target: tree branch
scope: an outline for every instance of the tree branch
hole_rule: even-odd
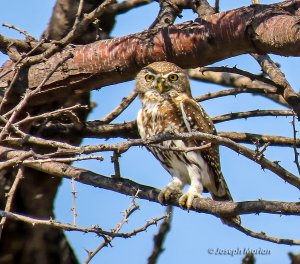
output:
[[[231,121],[232,120],[245,118],[246,119],[250,117],[272,116],[293,116],[294,114],[295,113],[291,110],[258,110],[260,109],[257,110],[241,112],[235,112],[227,114],[226,114],[212,118],[213,122],[216,123],[227,121]]]
[[[299,147],[300,147],[300,141],[298,138],[296,141],[292,138],[274,135],[256,134],[252,133],[234,132],[218,132],[218,135],[232,140],[238,143],[244,143],[253,144],[258,140],[260,144],[264,144],[269,143],[273,146],[283,146],[292,147],[294,143],[295,144]]]
[[[20,167],[18,170],[18,172],[10,189],[10,190],[7,195],[7,199],[5,207],[5,211],[8,212],[11,210],[14,196],[16,192],[16,190],[21,180],[24,176],[24,167]],[[4,216],[3,216],[0,222],[0,242],[1,240],[2,232],[7,218]]]
[[[197,69],[192,69],[188,71],[189,77],[199,81],[217,84],[227,87],[236,88],[234,89],[222,90],[217,92],[204,94],[195,98],[198,101],[202,101],[223,96],[231,95],[235,95],[241,93],[250,93],[262,95],[284,106],[288,106],[287,102],[283,98],[281,95],[276,94],[277,90],[275,86],[264,83],[264,82],[249,78],[238,74],[225,72],[218,72],[206,71],[203,73],[200,72],[198,67]]]
[[[33,226],[43,225],[44,226],[49,226],[65,230],[66,231],[77,231],[85,233],[94,233],[98,235],[102,235],[107,236],[114,237],[129,238],[141,232],[145,231],[149,226],[153,225],[167,217],[166,215],[161,216],[156,218],[152,221],[148,221],[146,225],[142,227],[136,229],[131,232],[122,233],[118,232],[114,232],[103,230],[102,228],[95,226],[88,227],[84,227],[67,223],[62,223],[58,221],[51,219],[50,220],[40,219],[30,217],[15,213],[0,210],[0,216],[5,217],[9,219],[17,221],[21,221],[32,225]]]
[[[71,179],[73,178],[77,181],[85,184],[110,190],[129,195],[135,195],[138,191],[138,197],[144,199],[155,202],[158,202],[157,198],[159,190],[148,186],[142,185],[127,179],[122,178],[118,180],[98,174],[86,170],[73,167],[69,165],[52,162],[42,164],[26,164],[26,166],[57,176]],[[221,202],[206,198],[198,198],[193,201],[193,204],[191,210],[201,213],[206,213],[214,215],[218,217],[232,217],[237,215],[257,213],[261,212],[266,213],[284,215],[300,215],[300,207],[298,202],[288,202],[266,201],[261,200],[257,201],[235,202],[227,201],[229,202]],[[299,242],[295,240],[285,239],[274,239],[262,233],[257,233],[243,227],[235,226],[235,228],[254,237],[274,242],[274,243],[291,244],[298,244]],[[178,208],[178,197],[174,197],[174,201],[170,201],[170,205],[177,206]],[[21,152],[22,151],[15,151],[14,155]],[[12,151],[6,155],[11,156]]]
[[[294,15],[300,0],[270,5],[264,5],[245,7],[209,16],[196,22],[189,22],[157,30],[151,30],[136,34],[119,38],[99,41],[89,45],[74,47],[74,58],[68,62],[63,69],[59,69],[46,84],[44,91],[48,90],[51,96],[45,96],[42,91],[38,96],[40,100],[35,100],[35,103],[43,104],[42,95],[48,99],[66,96],[72,91],[79,89],[85,91],[132,79],[141,67],[151,62],[161,60],[168,60],[176,63],[183,68],[187,68],[205,65],[230,57],[250,52],[255,52],[259,46],[260,51],[265,53],[269,52],[287,56],[299,56],[300,52],[298,48],[299,41],[297,27],[298,17]],[[54,63],[63,56],[64,51],[53,56],[48,61],[31,66],[29,70],[29,87],[34,88],[39,84]],[[273,39],[269,39],[270,35],[265,26],[278,20],[277,30],[272,33]],[[256,38],[251,41],[252,34],[248,34],[252,24]],[[223,34],[228,28],[236,34]],[[214,42],[208,41],[212,37]]]
[[[148,264],[156,264],[158,259],[159,255],[164,251],[163,244],[166,238],[166,236],[170,230],[171,229],[172,213],[172,206],[167,206],[166,210],[166,214],[168,215],[160,225],[158,233],[154,236],[154,246],[151,254],[148,259]]]
[[[300,97],[293,89],[289,83],[286,79],[285,76],[275,63],[272,61],[270,57],[266,55],[252,54],[252,55],[258,62],[262,68],[263,71],[270,76],[271,80],[275,83],[278,88],[278,89],[277,93],[281,95],[293,110],[300,119]]]

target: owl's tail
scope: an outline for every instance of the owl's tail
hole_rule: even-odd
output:
[[[225,189],[221,192],[216,193],[211,193],[213,200],[218,201],[233,201],[233,199],[230,192],[225,180],[224,180],[220,186],[219,188],[223,188]],[[240,216],[236,216],[232,218],[221,218],[222,222],[230,226],[235,225],[241,225],[241,220]],[[221,193],[221,196],[220,194]]]

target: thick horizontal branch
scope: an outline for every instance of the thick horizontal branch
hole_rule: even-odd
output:
[[[298,27],[298,17],[296,13],[300,5],[300,0],[284,2],[280,4],[266,5],[255,5],[204,17],[203,19],[196,22],[188,22],[157,30],[151,30],[123,37],[99,41],[85,46],[76,46],[73,51],[74,58],[70,60],[53,75],[44,87],[44,91],[49,90],[54,98],[65,96],[76,89],[85,90],[95,89],[103,86],[130,80],[142,67],[151,62],[161,60],[168,60],[176,63],[184,68],[188,68],[206,65],[230,57],[259,50],[263,53],[273,53],[286,56],[300,56],[299,44],[300,38]],[[28,73],[29,88],[33,88],[38,86],[59,58],[63,56],[64,51],[55,55],[45,62],[31,66]],[[9,83],[10,75],[6,75],[6,81],[2,79],[2,87],[5,82]],[[42,100],[35,100],[36,103],[42,103]],[[52,97],[47,96],[47,100]]]
[[[139,198],[155,202],[158,202],[157,196],[160,190],[155,188],[140,184],[125,178],[121,178],[117,179],[109,177],[69,165],[57,162],[47,162],[45,163],[23,163],[24,166],[28,167],[47,173],[51,175],[70,179],[73,178],[77,181],[88,185],[114,191],[127,195],[133,196],[138,193]],[[194,200],[192,210],[198,212],[212,214],[221,217],[231,217],[240,214],[249,214],[263,212],[263,213],[295,215],[300,215],[300,206],[298,202],[287,202],[265,201],[230,202],[216,201],[208,198],[204,199],[198,198]],[[26,151],[13,150],[8,148],[0,147],[0,158],[2,159],[5,157],[10,159],[19,155],[23,155]],[[171,204],[179,207],[178,202],[179,197],[175,197]]]

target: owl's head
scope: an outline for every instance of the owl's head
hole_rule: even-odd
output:
[[[136,91],[142,98],[145,93],[150,92],[158,96],[160,95],[164,96],[174,92],[179,93],[184,93],[191,97],[190,85],[188,77],[183,69],[172,63],[164,61],[155,62],[143,68],[138,74],[136,78]]]

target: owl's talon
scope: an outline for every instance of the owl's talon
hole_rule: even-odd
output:
[[[189,211],[192,208],[193,200],[197,198],[203,198],[203,197],[200,193],[188,191],[189,192],[187,192],[179,198],[179,202],[178,202],[180,207],[186,207]]]
[[[167,188],[162,189],[159,194],[158,196],[158,200],[161,204],[165,204],[169,201],[170,201],[175,197],[182,194],[180,190],[174,189],[169,187],[165,187]]]

